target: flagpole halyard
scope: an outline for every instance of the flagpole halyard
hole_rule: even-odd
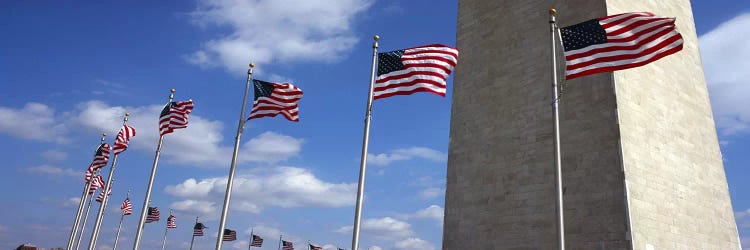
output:
[[[88,182],[84,184],[84,188],[82,196],[79,202],[79,206],[74,221],[69,239],[68,244],[66,249],[72,249],[77,233],[81,217],[83,213],[84,206],[94,175],[92,172],[92,178]],[[103,144],[106,138],[106,133],[102,133],[101,139],[99,145],[99,147]],[[97,148],[97,152],[98,150],[99,148]]]
[[[563,250],[565,249],[564,216],[563,203],[562,178],[560,144],[559,105],[559,96],[557,70],[556,46],[555,37],[557,29],[555,15],[557,10],[553,9],[549,9],[550,19],[551,50],[552,68],[552,103],[554,120],[554,124],[553,128],[554,132],[554,151],[555,173],[556,203],[557,227],[558,249]]]
[[[247,103],[247,99],[251,81],[254,64],[250,62],[247,74],[247,79],[244,94],[241,110],[237,133],[235,140],[234,149],[227,182],[221,217],[218,231],[220,235],[217,239],[216,246],[216,250],[220,250],[223,242],[223,233],[226,225],[226,218],[231,195],[235,170],[237,161],[240,142],[245,123],[245,111]]]
[[[376,73],[377,69],[378,49],[378,44],[379,36],[375,35],[373,38],[374,41],[372,47],[373,48],[372,61],[369,90],[366,111],[363,140],[358,187],[355,211],[352,240],[352,250],[358,250],[362,208],[366,170],[367,153],[368,149],[370,126],[372,111],[373,93]]]
[[[138,226],[134,241],[133,250],[138,250],[146,217],[147,212],[156,171],[160,155],[160,151],[163,143],[164,136],[160,131],[160,136],[158,141],[154,159],[152,166],[151,172],[147,186],[146,194],[145,195]],[[172,87],[168,100],[168,104],[172,102],[174,98],[174,94],[176,90]]]
[[[123,210],[123,212],[118,226],[117,234],[116,232],[116,237],[114,243],[113,249],[111,250],[116,250],[118,243],[121,230],[125,214]],[[129,196],[131,192],[130,188],[127,192],[126,199],[129,199]]]
[[[108,178],[105,184],[103,189],[104,193],[103,197],[98,213],[95,225],[94,226],[88,248],[90,250],[94,250],[96,245],[99,231],[109,196],[107,194],[112,185],[113,175],[114,171],[116,167],[117,160],[119,153],[114,152],[114,155],[108,176]],[[123,126],[127,125],[128,118],[129,116],[129,112],[126,112],[123,121]]]

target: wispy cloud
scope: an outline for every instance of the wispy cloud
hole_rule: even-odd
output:
[[[68,168],[62,168],[50,165],[43,165],[30,167],[21,169],[22,171],[35,174],[45,175],[53,177],[79,177],[83,178],[83,171],[76,171],[72,169]]]
[[[345,55],[359,41],[352,30],[354,21],[358,14],[362,13],[370,7],[372,0],[330,0],[322,4],[314,1],[300,0],[199,0],[197,9],[190,13],[191,21],[201,27],[207,28],[213,26],[229,28],[230,32],[205,42],[202,49],[185,56],[188,62],[204,67],[222,66],[231,72],[244,71],[251,60],[260,65],[270,62],[326,61],[336,61]]]
[[[412,159],[417,158],[424,159],[435,162],[445,162],[447,159],[447,154],[436,150],[424,147],[412,147],[408,148],[396,149],[388,153],[372,154],[368,154],[368,163],[379,166],[386,166],[391,164],[397,161],[403,161]]]
[[[55,119],[54,110],[45,104],[31,102],[26,104],[23,108],[0,107],[0,133],[5,133],[18,138],[49,142],[61,143],[65,143],[69,142],[67,135],[68,130],[65,124]]]

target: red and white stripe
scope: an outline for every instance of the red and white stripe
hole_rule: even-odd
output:
[[[566,80],[586,75],[604,72],[608,72],[641,66],[677,52],[683,48],[683,40],[681,34],[677,31],[674,18],[661,17],[645,12],[637,12],[614,15],[600,18],[599,23],[605,30],[608,42],[603,44],[594,45],[579,49],[565,52],[566,66]]]
[[[89,190],[89,195],[91,195],[97,190],[104,187],[104,183],[103,179],[101,175],[97,175],[99,176],[94,177],[94,181],[91,184]]]
[[[92,177],[96,172],[96,171],[100,169],[106,165],[108,161],[110,152],[110,147],[107,143],[100,144],[101,154],[100,156],[98,148],[96,153],[92,162],[86,172],[85,176],[86,184]]]
[[[438,44],[428,45],[405,49],[400,61],[404,64],[404,69],[387,73],[377,77],[374,86],[374,100],[397,95],[409,95],[418,92],[429,92],[444,97],[446,93],[446,80],[457,64],[458,50],[449,46]]]
[[[129,199],[130,198],[126,198],[123,202],[121,206],[121,209],[123,213],[123,215],[131,215],[132,213],[132,204]]]
[[[299,121],[298,101],[302,99],[303,93],[299,88],[290,83],[279,84],[273,83],[274,87],[273,91],[269,97],[259,97],[254,102],[248,120],[256,118],[276,116],[278,114],[282,114],[288,121]]]
[[[114,144],[114,148],[113,150],[115,155],[116,155],[123,152],[128,148],[128,144],[131,137],[135,137],[136,133],[135,129],[132,127],[127,125],[123,125],[123,126],[119,132],[115,142]]]
[[[176,228],[176,227],[175,218],[176,220],[175,216],[171,215],[168,218],[167,224],[167,228]]]
[[[105,184],[102,179],[101,188],[98,197],[97,196],[96,201],[101,203],[102,202],[104,198],[104,194],[103,190],[105,186]],[[107,195],[108,197],[111,196],[112,192],[112,187],[110,186],[107,190]],[[100,178],[102,177],[100,176],[99,176]]]
[[[188,100],[190,101],[177,102],[174,106],[170,107],[170,111],[168,115],[160,117],[159,128],[161,136],[171,133],[176,129],[186,128],[188,124],[188,118],[194,107],[194,104],[192,100]]]

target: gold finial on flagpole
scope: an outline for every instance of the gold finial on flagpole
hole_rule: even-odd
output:
[[[254,66],[254,63],[250,63],[249,66],[251,68],[255,67]]]
[[[173,93],[176,91],[173,87],[171,90],[170,88],[170,92]]]
[[[128,111],[127,113],[126,111],[125,116],[129,116],[130,115]]]
[[[374,41],[378,41],[380,39],[379,35],[376,35],[373,37]]]
[[[552,8],[549,10],[550,15],[555,15],[556,13],[556,9]]]

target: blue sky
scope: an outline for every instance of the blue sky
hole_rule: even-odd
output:
[[[225,244],[229,249],[246,248],[250,228],[267,240],[263,249],[275,249],[280,233],[300,247],[308,241],[321,245],[349,247],[370,63],[371,35],[380,34],[382,51],[432,43],[455,45],[456,1],[405,1],[333,0],[322,6],[313,1],[195,1],[110,3],[0,2],[0,113],[0,154],[5,172],[0,178],[1,195],[0,248],[6,249],[29,241],[43,248],[65,245],[82,186],[82,173],[90,162],[101,132],[107,132],[111,144],[125,111],[132,112],[130,124],[139,132],[118,160],[113,191],[98,246],[110,250],[119,218],[119,205],[130,188],[136,216],[126,217],[119,246],[131,247],[157,140],[157,116],[171,88],[176,88],[176,100],[194,99],[196,105],[188,128],[166,136],[151,202],[162,210],[164,220],[169,207],[175,210],[178,228],[169,232],[168,248],[183,249],[189,243],[195,215],[208,226],[207,236],[196,239],[196,249],[212,248],[219,216],[248,63],[256,62],[256,79],[292,82],[306,91],[300,105],[301,122],[291,123],[279,118],[252,120],[245,128],[227,228],[237,230],[239,241]],[[362,248],[380,249],[439,249],[441,244],[451,87],[446,98],[423,94],[375,101],[364,213]],[[747,184],[750,142],[749,78],[750,2],[722,0],[692,2],[704,63],[735,213],[743,242],[750,247],[750,202]],[[160,247],[165,220],[146,226],[142,245],[145,250]]]

